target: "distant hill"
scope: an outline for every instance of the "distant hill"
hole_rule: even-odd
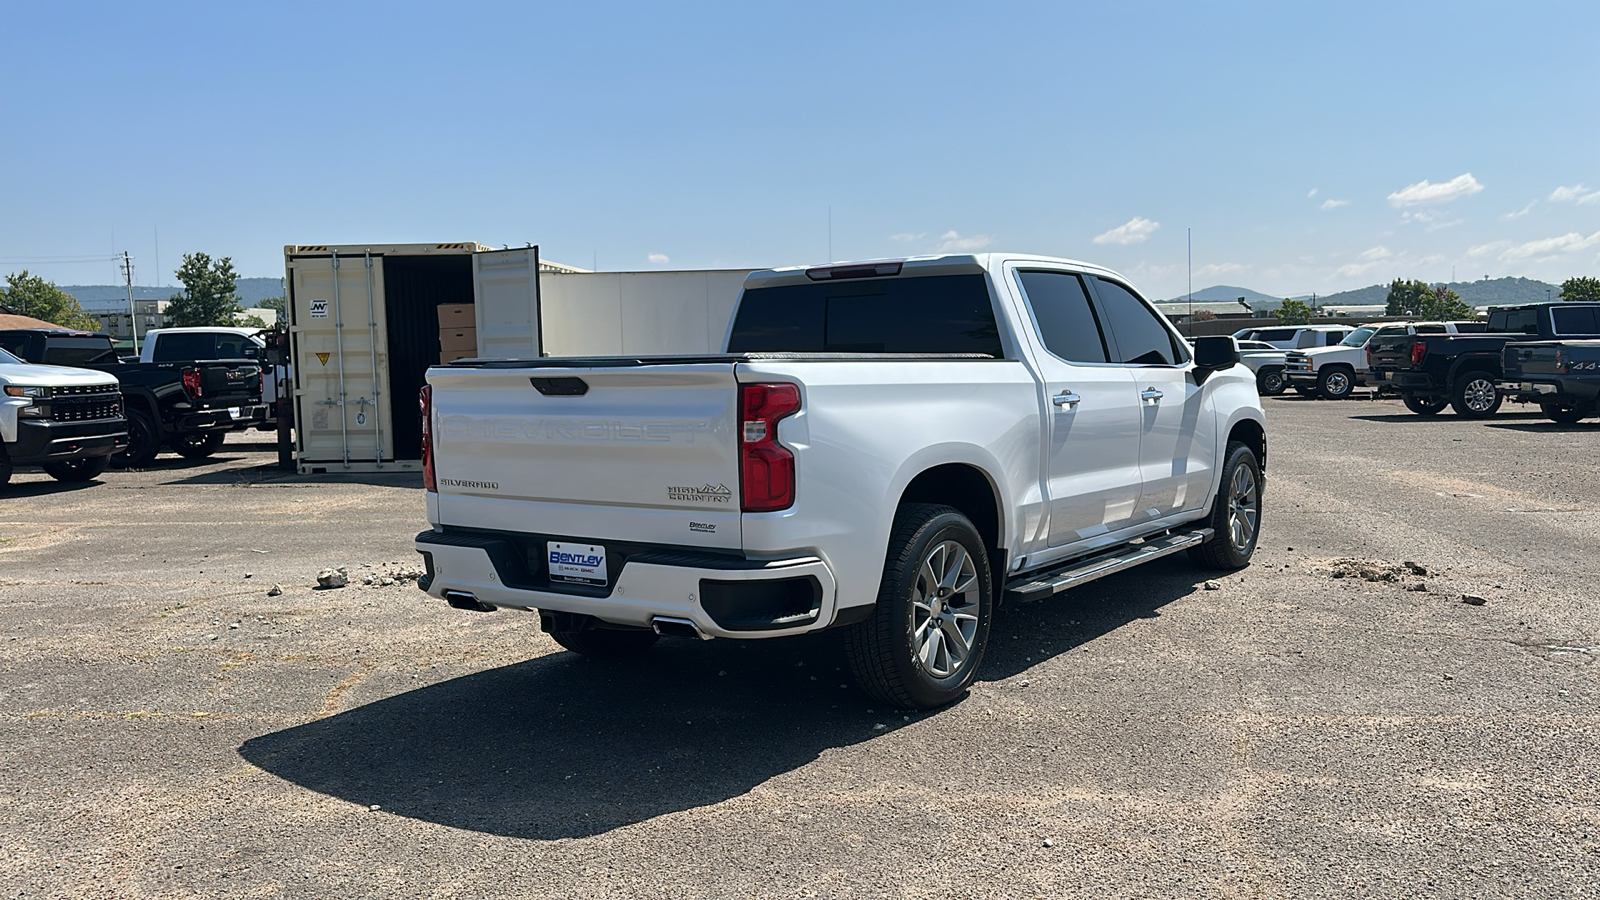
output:
[[[1531,279],[1516,277],[1507,277],[1469,282],[1453,282],[1448,285],[1468,304],[1474,306],[1499,306],[1538,302],[1559,298],[1559,287]],[[1369,287],[1318,297],[1318,305],[1322,307],[1384,305],[1387,301],[1389,285],[1374,285]]]
[[[61,285],[60,289],[75,297],[87,312],[100,312],[125,309],[128,300],[125,285]],[[262,300],[284,295],[282,279],[273,277],[269,278],[240,278],[237,283],[242,303],[245,307],[254,306]],[[156,287],[134,285],[133,290],[134,300],[166,300],[182,291],[182,286]]]
[[[1242,297],[1254,307],[1276,308],[1284,298],[1264,294],[1243,287],[1217,285],[1193,292],[1192,298],[1195,303],[1235,302]],[[1163,302],[1172,303],[1187,302],[1191,297],[1185,294]]]

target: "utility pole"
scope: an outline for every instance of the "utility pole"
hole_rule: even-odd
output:
[[[125,281],[127,295],[134,354],[139,355],[139,348],[137,328],[137,321],[132,290],[132,277],[133,269],[128,251],[124,251],[121,265]]]

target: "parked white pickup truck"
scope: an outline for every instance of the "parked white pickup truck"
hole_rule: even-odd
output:
[[[431,528],[415,539],[427,569],[420,587],[458,608],[538,610],[543,628],[565,648],[598,657],[641,653],[661,635],[756,639],[845,627],[853,674],[868,693],[897,706],[927,708],[955,700],[976,677],[996,601],[1036,599],[1183,549],[1208,568],[1246,566],[1259,533],[1267,436],[1254,381],[1230,336],[1198,338],[1193,354],[1170,324],[1116,274],[1091,265],[1050,258],[983,254],[766,270],[748,276],[721,355],[650,358],[467,360],[429,369],[423,393],[425,498]]]
[[[16,466],[38,465],[59,482],[87,482],[103,473],[112,455],[127,446],[129,436],[118,379],[104,372],[63,366],[29,364],[0,348],[0,486],[8,482]]]

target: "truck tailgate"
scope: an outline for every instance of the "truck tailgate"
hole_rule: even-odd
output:
[[[1368,345],[1367,354],[1369,367],[1374,368],[1403,369],[1412,367],[1414,363],[1413,347],[1419,339],[1410,335],[1395,335],[1373,337]]]
[[[618,366],[438,367],[430,370],[439,522],[525,533],[725,549],[740,547],[739,448],[735,438],[739,393],[733,361]]]

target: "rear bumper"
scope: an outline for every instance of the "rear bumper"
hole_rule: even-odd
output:
[[[211,409],[185,414],[179,417],[176,423],[176,431],[183,432],[213,430],[227,430],[244,429],[267,420],[269,413],[269,407],[262,404],[249,404],[244,406]]]
[[[1372,374],[1374,382],[1381,386],[1405,392],[1436,392],[1440,390],[1430,374],[1390,370],[1378,370]]]
[[[625,557],[608,587],[554,586],[536,569],[518,536],[478,532],[427,532],[418,535],[414,547],[423,555],[427,573],[418,585],[431,596],[446,600],[448,592],[459,602],[467,595],[487,606],[591,616],[609,624],[649,628],[656,619],[689,620],[706,636],[737,638],[777,637],[821,630],[833,623],[836,603],[835,579],[827,564],[813,555],[771,560],[753,560],[666,548],[633,552]]]
[[[23,419],[18,422],[16,442],[5,449],[7,454],[14,465],[26,465],[82,458],[90,458],[110,455],[128,444],[127,421],[120,419],[65,423]]]
[[[1532,380],[1510,381],[1497,381],[1497,388],[1509,398],[1522,402],[1538,402],[1542,400],[1553,400],[1566,403],[1583,404],[1593,402],[1600,397],[1600,381],[1584,382],[1536,381]]]

